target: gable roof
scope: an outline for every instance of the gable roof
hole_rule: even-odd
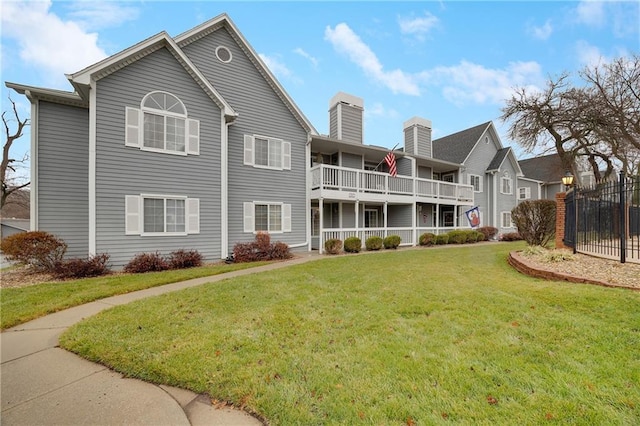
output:
[[[503,162],[507,156],[511,148],[507,147],[508,148],[503,148],[497,151],[494,157],[488,166],[486,171],[495,171],[499,170]]]
[[[459,164],[464,163],[467,157],[481,137],[491,125],[490,121],[438,139],[433,140],[432,145],[434,159],[435,158]]]
[[[163,31],[120,52],[110,56],[73,74],[67,75],[67,77],[78,93],[83,99],[88,100],[91,81],[105,77],[114,72],[164,47],[169,51],[184,68],[188,74],[192,77],[217,105],[223,110],[230,122],[238,115],[231,106],[202,74],[166,32]]]
[[[256,52],[247,41],[226,13],[223,13],[175,37],[175,43],[181,48],[223,27],[226,29],[266,81],[289,110],[306,131],[313,135],[319,135],[317,131],[291,98]]]
[[[564,172],[563,165],[560,157],[557,153],[548,155],[540,156],[518,161],[526,179],[528,178],[545,182],[561,182]]]

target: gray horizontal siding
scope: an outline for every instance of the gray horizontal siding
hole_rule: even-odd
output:
[[[338,121],[337,116],[338,118],[337,108],[338,110],[337,104],[330,109],[329,114],[329,121],[330,137],[335,139],[339,139],[338,126]]]
[[[274,235],[272,239],[282,241],[288,244],[306,243],[308,208],[306,201],[306,151],[307,133],[291,112],[226,30],[223,28],[184,47],[184,51],[221,94],[240,115],[229,129],[229,148],[228,152],[229,170],[229,249],[236,243],[254,240],[254,234],[243,232],[243,203],[251,201],[282,202],[292,205],[292,232]],[[268,170],[243,165],[244,134],[255,134],[282,139],[291,143],[291,170]],[[225,46],[232,52],[233,60],[228,63],[222,63],[215,58],[215,48],[221,45]]]
[[[418,150],[418,154],[425,157],[432,157],[432,132],[430,128],[422,126],[417,126],[418,132],[417,130],[418,138],[417,142]]]
[[[432,179],[433,175],[432,174],[432,170],[430,167],[418,166],[418,176],[419,178],[428,179]]]
[[[345,104],[341,104],[341,110],[342,140],[363,144],[363,125],[362,110],[359,108],[350,106]]]
[[[405,157],[401,158],[397,158],[396,164],[397,168],[397,171],[398,175],[407,176],[413,176],[412,163],[412,162],[409,158]]]
[[[363,169],[363,163],[362,156],[358,154],[355,154],[343,152],[342,155],[342,161],[341,163],[342,167],[357,169]]]
[[[88,253],[88,169],[89,150],[88,145],[89,135],[88,110],[40,101],[38,120],[38,150],[37,154],[38,198],[38,229],[52,233],[63,239],[68,244],[67,257],[86,257]]]
[[[200,251],[209,262],[221,258],[220,196],[220,140],[221,136],[220,109],[203,91],[166,49],[161,49],[97,82],[97,139],[96,194],[97,212],[96,249],[98,253],[109,253],[115,266],[125,265],[136,253],[160,251],[163,255],[178,249],[194,249]],[[189,118],[200,120],[200,155],[183,156],[145,151],[124,145],[125,129],[125,107],[139,108],[143,97],[148,93],[157,90],[169,92],[178,97],[185,105]],[[200,199],[200,234],[168,237],[125,235],[125,196],[141,194],[177,195]]]
[[[388,214],[387,223],[387,227],[412,227],[412,212],[415,207],[412,205],[387,205],[387,216]]]

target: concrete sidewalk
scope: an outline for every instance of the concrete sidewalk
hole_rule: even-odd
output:
[[[103,366],[85,360],[58,347],[58,337],[70,326],[105,309],[144,298],[235,277],[277,269],[319,258],[316,253],[304,253],[291,260],[243,270],[166,285],[103,299],[46,316],[7,330],[0,334],[0,420],[3,425],[149,425],[262,425],[259,420],[240,410],[213,407],[208,397],[181,389],[155,385],[138,380],[125,378]]]

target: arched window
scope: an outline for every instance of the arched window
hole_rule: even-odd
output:
[[[145,150],[177,154],[199,154],[199,121],[188,118],[186,107],[180,99],[172,94],[160,91],[155,91],[145,95],[140,104],[140,109],[128,107],[126,109],[126,130],[125,145]]]
[[[143,121],[144,125],[143,132],[143,147],[147,148],[178,152],[185,152],[185,129],[187,116],[185,106],[178,98],[171,94],[164,92],[151,92],[143,98],[141,105],[143,113]]]

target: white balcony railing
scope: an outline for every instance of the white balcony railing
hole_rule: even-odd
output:
[[[311,168],[311,189],[331,190],[400,195],[415,196],[467,202],[473,202],[473,186],[451,183],[442,181],[402,176],[393,177],[386,173],[324,165],[319,165]]]

